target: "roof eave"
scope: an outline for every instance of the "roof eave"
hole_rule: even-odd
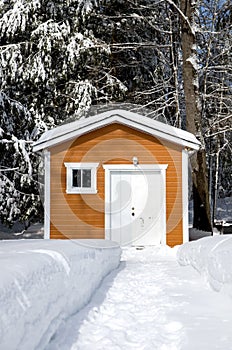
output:
[[[174,134],[166,133],[162,130],[159,130],[153,127],[148,126],[143,123],[139,121],[135,121],[130,118],[126,119],[119,114],[115,110],[113,114],[111,110],[111,115],[105,113],[100,120],[93,117],[94,121],[92,118],[88,118],[85,123],[79,123],[82,124],[79,128],[75,130],[64,132],[63,134],[56,136],[52,138],[39,140],[34,143],[33,150],[35,152],[52,147],[67,141],[74,139],[92,131],[96,130],[114,123],[118,123],[146,133],[152,135],[150,136],[156,137],[160,140],[168,141],[174,143],[183,147],[188,147],[195,150],[198,150],[200,146],[200,142],[195,138],[195,141],[185,139],[178,136]],[[48,135],[52,134],[52,129]],[[177,128],[173,128],[172,131],[176,129]]]

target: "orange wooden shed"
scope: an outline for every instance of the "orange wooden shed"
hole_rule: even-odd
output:
[[[110,239],[118,242],[122,245],[154,245],[162,243],[172,246],[188,241],[188,150],[198,150],[200,142],[190,133],[138,114],[123,110],[111,110],[100,114],[54,128],[44,133],[34,145],[34,151],[43,151],[45,162],[45,237],[54,239],[65,238],[71,239],[100,238]]]

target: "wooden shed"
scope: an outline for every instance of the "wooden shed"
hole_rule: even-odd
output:
[[[188,150],[198,150],[200,142],[190,133],[138,114],[123,110],[112,110],[101,114],[54,128],[46,132],[42,136],[34,145],[34,151],[43,151],[45,162],[45,238],[59,239],[64,238],[101,238],[110,239],[118,242],[122,245],[154,245],[162,243],[172,246],[188,241]]]

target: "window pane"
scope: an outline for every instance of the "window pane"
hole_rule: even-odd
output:
[[[82,172],[82,187],[86,188],[90,188],[91,186],[91,169],[83,169]]]
[[[75,187],[81,187],[81,169],[73,169],[72,172],[72,186]]]

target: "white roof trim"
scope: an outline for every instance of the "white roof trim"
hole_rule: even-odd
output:
[[[111,124],[118,123],[146,133],[158,138],[169,141],[182,146],[197,150],[199,149],[200,143],[193,134],[188,132],[149,118],[138,114],[123,110],[111,110],[95,116],[80,120],[54,128],[44,133],[39,140],[34,143],[33,148],[35,152],[40,150],[49,148],[69,140],[74,139],[82,135]]]

